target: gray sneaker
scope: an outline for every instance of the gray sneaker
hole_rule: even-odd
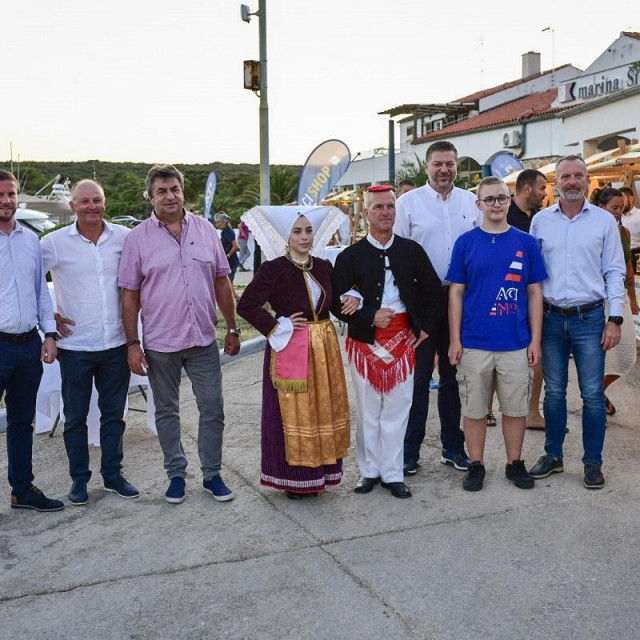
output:
[[[544,456],[540,457],[536,465],[529,470],[529,475],[536,479],[546,478],[553,473],[562,473],[564,470],[562,458],[557,458],[550,454],[545,454]]]

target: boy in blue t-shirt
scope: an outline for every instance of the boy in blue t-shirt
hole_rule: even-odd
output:
[[[487,405],[496,388],[502,414],[502,428],[507,456],[506,475],[518,488],[533,488],[534,480],[528,473],[521,457],[534,366],[539,362],[541,353],[542,301],[541,281],[547,277],[539,247],[533,237],[509,225],[506,220],[510,199],[507,186],[497,177],[484,178],[478,187],[476,204],[483,214],[482,225],[460,236],[454,246],[447,279],[451,284],[449,295],[449,320],[451,335],[449,357],[452,364],[457,366],[465,436],[471,462],[463,481],[463,489],[476,492],[481,489],[485,478],[484,451]]]

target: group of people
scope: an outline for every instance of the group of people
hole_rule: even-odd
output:
[[[342,357],[330,312],[349,327],[345,346],[357,406],[356,457],[361,476],[353,491],[368,494],[379,484],[399,499],[412,497],[404,478],[418,473],[429,408],[429,385],[437,361],[441,462],[465,473],[462,485],[468,492],[481,490],[485,479],[484,446],[493,396],[498,395],[506,453],[505,477],[517,487],[530,490],[538,479],[562,472],[569,357],[574,357],[582,399],[584,486],[595,490],[605,485],[601,468],[607,413],[613,413],[604,387],[628,370],[629,357],[619,354],[605,374],[605,352],[616,349],[638,308],[632,283],[632,255],[629,235],[616,221],[620,192],[606,188],[587,200],[588,169],[580,156],[569,155],[556,162],[557,203],[539,212],[546,194],[546,178],[535,170],[522,171],[513,197],[500,178],[484,178],[474,194],[455,186],[458,152],[447,140],[431,144],[426,155],[427,185],[404,184],[398,200],[391,186],[375,184],[366,191],[363,209],[369,235],[340,252],[334,265],[316,257],[345,218],[332,207],[253,209],[242,217],[267,258],[239,300],[237,312],[267,337],[263,383],[261,484],[284,492],[292,501],[315,496],[342,481],[342,462],[350,446],[350,415]],[[218,308],[227,322],[224,352],[235,356],[240,348],[228,257],[212,224],[184,210],[183,177],[173,166],[163,165],[151,168],[145,185],[154,213],[132,231],[104,221],[105,195],[96,181],[83,180],[73,188],[71,205],[78,221],[38,240],[15,223],[17,184],[10,172],[0,171],[0,263],[6,275],[0,290],[0,391],[6,390],[8,456],[12,507],[48,511],[64,508],[61,501],[48,499],[33,484],[31,465],[32,427],[36,390],[44,362],[60,361],[66,417],[64,435],[72,483],[68,498],[73,505],[87,504],[90,474],[86,422],[93,380],[99,395],[103,488],[129,499],[140,494],[122,475],[123,417],[130,372],[148,376],[156,403],[156,423],[169,483],[164,499],[173,504],[184,501],[187,460],[180,441],[179,386],[183,366],[191,381],[199,412],[198,445],[204,489],[221,502],[234,498],[220,475],[224,419],[216,325]],[[529,471],[521,456],[526,427],[546,429],[545,452]],[[58,310],[54,316],[44,277],[51,271]],[[546,385],[542,417],[538,409],[542,376]]]
[[[130,372],[148,376],[155,400],[155,421],[169,484],[164,497],[172,504],[184,501],[187,460],[181,441],[179,394],[182,368],[190,378],[199,413],[198,443],[203,489],[222,502],[235,497],[220,475],[224,420],[220,358],[216,338],[217,310],[226,320],[225,353],[235,356],[240,350],[240,331],[236,325],[234,292],[228,276],[230,269],[216,229],[207,221],[184,210],[184,178],[171,164],[152,167],[146,178],[146,194],[154,209],[150,218],[132,230],[105,221],[105,196],[102,187],[94,180],[82,180],[72,189],[70,205],[77,221],[45,236],[41,242],[16,222],[18,184],[12,173],[0,169],[0,267],[4,275],[0,289],[0,393],[6,392],[8,471],[12,508],[54,512],[64,508],[63,501],[48,498],[33,482],[32,459],[33,421],[37,391],[44,363],[59,359],[65,410],[64,440],[72,483],[67,497],[72,505],[85,505],[89,499],[87,484],[91,476],[87,431],[87,419],[93,383],[97,389],[100,414],[101,473],[105,490],[129,500],[139,497],[139,491],[122,475],[124,419]],[[50,271],[55,291],[56,315],[44,276]]]

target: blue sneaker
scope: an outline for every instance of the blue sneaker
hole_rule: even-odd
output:
[[[215,500],[223,502],[232,500],[234,496],[233,492],[226,486],[220,475],[216,475],[207,480],[203,480],[203,488],[207,491],[212,494]]]
[[[437,390],[439,387],[439,385],[437,381],[432,377],[430,380],[429,385],[429,389],[432,390]]]
[[[68,495],[69,500],[71,504],[78,506],[87,504],[88,498],[87,484],[85,481],[74,479]]]
[[[419,466],[418,460],[414,458],[409,458],[404,462],[403,469],[403,473],[406,475],[416,475]]]
[[[168,503],[174,504],[178,504],[183,502],[185,498],[185,478],[176,476],[170,479],[170,484],[165,494],[165,498]]]
[[[138,490],[125,479],[122,475],[119,475],[111,478],[104,478],[104,487],[105,491],[116,493],[119,496],[126,499],[133,499],[138,498],[140,494]]]
[[[464,452],[463,453],[453,452],[442,450],[441,463],[447,465],[452,466],[456,469],[461,471],[465,471],[468,469],[470,462],[468,458]]]

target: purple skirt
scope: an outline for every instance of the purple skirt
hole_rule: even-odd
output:
[[[267,344],[265,351],[265,355],[263,371],[263,396],[261,430],[262,442],[261,469],[260,484],[279,490],[297,493],[312,493],[323,492],[327,486],[338,485],[342,477],[342,460],[338,460],[334,465],[325,465],[315,468],[289,465],[286,461],[285,452],[284,432],[278,398],[278,394],[271,381],[270,374],[271,347]]]

